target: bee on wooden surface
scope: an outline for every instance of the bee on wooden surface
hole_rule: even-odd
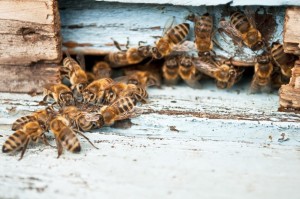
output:
[[[290,54],[284,52],[283,45],[277,42],[272,43],[271,54],[276,65],[280,67],[281,71],[282,74],[286,77],[290,78],[291,76],[291,70],[294,66],[296,59],[297,61],[297,56]]]
[[[46,125],[51,117],[55,114],[55,110],[50,106],[45,109],[35,111],[35,112],[30,115],[26,116],[24,116],[16,120],[12,125],[12,130],[16,131],[17,130],[22,128],[26,123],[34,121],[39,121]]]
[[[63,75],[69,79],[72,86],[71,87],[72,91],[75,87],[79,93],[81,93],[88,83],[88,78],[85,71],[81,68],[84,67],[85,67],[83,55],[78,56],[78,60],[79,59],[81,63],[81,67],[74,59],[72,59],[69,54],[63,61],[63,65],[62,72],[66,75]]]
[[[206,75],[215,79],[217,87],[221,89],[230,88],[241,79],[244,69],[239,67],[237,68],[233,66],[229,65],[225,63],[225,59],[223,60],[218,61],[213,58],[215,57],[208,56],[207,57],[203,57],[205,58],[204,60],[202,56],[197,59],[194,59],[194,63],[196,68],[202,73]]]
[[[134,84],[140,87],[145,88],[146,88],[150,86],[155,86],[160,87],[161,85],[161,80],[158,74],[153,73],[149,71],[139,71],[135,70],[133,71],[125,71],[125,77],[126,81],[124,81],[128,84]]]
[[[121,51],[116,52],[112,52],[107,55],[106,60],[114,67],[120,67],[135,64],[137,64],[143,61],[145,58],[150,57],[152,56],[151,49],[151,47],[149,46],[139,46],[138,48],[134,47],[129,48],[129,41],[127,41],[127,45],[126,46],[127,50],[122,50],[119,43],[117,41],[113,40],[114,41],[114,45]]]
[[[103,100],[104,91],[111,86],[114,82],[112,79],[108,78],[104,78],[102,79],[96,80],[91,83],[83,90],[82,94],[84,103],[90,103],[101,104]]]
[[[2,148],[2,152],[5,153],[9,153],[14,152],[21,149],[22,150],[21,155],[19,160],[21,160],[27,148],[28,144],[32,141],[36,142],[40,139],[42,139],[45,144],[49,145],[45,135],[46,128],[43,123],[41,123],[38,121],[31,121],[26,123],[23,127],[19,129],[11,135],[9,137],[5,142]]]
[[[73,105],[77,102],[75,102],[75,97],[74,99],[73,94],[70,88],[63,84],[48,84],[44,86],[44,96],[43,101],[40,102],[40,104],[48,103],[47,102],[47,101],[49,97],[54,99],[55,103],[51,105],[53,105],[57,103],[60,107],[65,106]]]
[[[69,107],[65,107],[62,111],[62,116],[66,118],[71,124],[71,126],[79,131],[85,131],[83,132],[89,131],[96,128],[101,128],[104,124],[103,118],[102,115],[93,113],[92,112],[84,111],[81,110],[75,106],[67,106]]]
[[[166,28],[165,34],[161,38],[156,41],[155,46],[151,50],[153,58],[158,59],[160,59],[169,55],[172,51],[174,46],[180,43],[185,39],[189,32],[189,29],[190,27],[188,23],[182,23],[170,28]]]
[[[103,117],[104,119],[104,123],[107,125],[112,125],[115,121],[127,119],[132,117],[136,115],[135,109],[136,101],[136,100],[130,97],[124,97],[117,99],[114,103],[108,106],[105,106],[101,108],[100,113]]]
[[[61,116],[56,116],[50,123],[50,129],[54,135],[55,137],[58,153],[58,158],[62,153],[64,148],[71,152],[76,153],[80,152],[81,148],[79,141],[75,133],[71,128],[69,125],[69,121],[65,118]]]
[[[184,80],[187,85],[193,88],[200,88],[199,80],[201,79],[202,75],[196,68],[193,62],[193,58],[190,56],[181,56],[179,60],[179,67],[178,72],[180,77]]]
[[[238,11],[234,12],[230,15],[230,22],[221,19],[220,24],[219,22],[220,27],[219,31],[223,31],[237,43],[238,43],[241,47],[242,43],[254,51],[261,49],[264,46],[264,42],[262,36],[260,32],[256,27],[256,25],[253,14],[249,10],[245,10],[245,12]]]
[[[119,98],[128,96],[134,98],[136,101],[146,103],[146,99],[148,98],[148,94],[146,90],[133,84],[127,84],[119,82],[117,82],[109,87],[105,92],[104,97],[104,103],[107,104],[111,104]]]
[[[270,92],[271,90],[271,75],[273,71],[273,65],[271,59],[271,58],[268,54],[264,54],[256,57],[256,63],[254,67],[254,75],[251,84],[250,89],[250,93],[256,93],[260,91],[266,92]]]
[[[212,36],[213,34],[213,20],[212,16],[209,15],[209,13],[206,13],[201,16],[197,16],[193,14],[188,16],[188,19],[194,22],[195,43],[196,47],[199,52],[208,52],[212,50],[213,48]]]
[[[175,85],[178,81],[180,76],[179,75],[179,67],[178,63],[177,58],[176,56],[169,56],[171,57],[167,57],[162,68],[163,76],[166,84],[169,85]]]

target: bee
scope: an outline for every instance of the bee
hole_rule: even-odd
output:
[[[42,101],[39,103],[42,104],[47,103],[47,101],[49,97],[54,99],[55,102],[51,105],[57,104],[62,107],[63,106],[75,105],[75,99],[73,96],[73,94],[70,88],[63,84],[48,84],[44,86],[44,97]]]
[[[63,73],[67,73],[67,75],[63,75],[69,79],[72,86],[71,87],[72,91],[75,87],[79,93],[81,93],[88,83],[88,78],[86,73],[85,72],[77,62],[68,55],[63,61],[63,66],[62,71]],[[82,67],[84,67],[84,59],[82,55],[77,58],[80,59]]]
[[[22,150],[21,155],[19,160],[21,160],[23,157],[27,148],[28,144],[32,141],[36,142],[40,139],[42,139],[45,144],[49,145],[45,135],[46,128],[43,123],[41,123],[38,121],[31,121],[26,123],[23,127],[19,129],[11,135],[9,137],[5,142],[2,148],[2,152],[5,153],[9,153],[14,152],[21,149]]]
[[[188,23],[181,23],[167,30],[163,36],[155,42],[155,47],[151,48],[151,51],[153,58],[158,59],[160,59],[169,55],[173,49],[174,46],[180,43],[185,39],[189,32],[189,29],[190,27]]]
[[[50,106],[45,109],[38,110],[33,113],[30,115],[22,117],[18,119],[14,122],[12,126],[12,130],[16,131],[17,130],[22,128],[26,123],[34,121],[39,121],[46,125],[51,117],[52,117],[55,112],[54,108]]]
[[[93,66],[92,71],[95,77],[95,80],[105,78],[110,78],[111,76],[112,70],[110,66],[107,62],[103,61],[100,61],[98,62]]]
[[[133,84],[127,84],[119,82],[117,82],[109,87],[105,92],[104,97],[104,103],[107,104],[111,104],[119,98],[128,96],[133,98],[137,101],[141,102],[146,103],[146,98],[148,98],[148,94],[146,90]]]
[[[213,31],[213,20],[212,16],[209,15],[209,13],[206,13],[201,16],[196,16],[193,14],[189,16],[189,19],[194,22],[195,44],[198,51],[202,53],[203,52],[208,52],[212,50],[213,48],[213,43],[212,39]]]
[[[273,71],[273,66],[270,55],[265,54],[257,56],[256,61],[254,68],[255,69],[253,78],[251,84],[250,89],[250,93],[256,93],[260,91],[266,92],[270,92],[271,90],[271,75]]]
[[[221,20],[219,24],[221,28],[220,27],[219,31],[221,30],[225,32],[226,34],[232,38],[234,42],[237,42],[241,47],[242,43],[254,51],[256,51],[260,49],[264,46],[264,42],[262,36],[260,32],[256,27],[256,22],[255,24],[254,17],[249,10],[245,10],[245,12],[238,11],[234,12],[230,15],[230,22],[223,20]]]
[[[79,131],[85,131],[83,132],[89,131],[96,128],[101,128],[104,124],[103,118],[102,115],[79,110],[80,109],[75,106],[68,106],[70,107],[65,107],[62,112],[62,116],[66,118],[71,123],[72,127],[77,129]]]
[[[275,42],[272,44],[271,53],[272,57],[276,65],[281,68],[281,73],[286,77],[290,78],[291,76],[291,70],[294,66],[297,57],[292,54],[285,53],[283,47],[283,45],[277,42]]]
[[[194,59],[194,64],[197,69],[202,73],[206,75],[215,79],[217,87],[221,89],[230,88],[241,79],[244,69],[239,67],[239,68],[234,67],[234,66],[226,64],[225,62],[227,61],[223,60],[219,61],[215,60],[213,57],[206,55],[208,56],[201,57],[197,58],[199,59]]]
[[[69,151],[71,152],[78,153],[81,151],[81,147],[78,139],[75,133],[69,125],[69,121],[65,118],[61,116],[57,115],[50,123],[50,129],[55,136],[56,143],[58,152],[58,157],[56,158],[59,158],[63,151],[63,148],[65,148]]]
[[[82,94],[84,103],[90,103],[101,104],[103,100],[104,91],[111,86],[114,82],[112,79],[108,78],[104,78],[102,79],[96,80],[91,83],[83,90]]]
[[[179,63],[179,67],[178,71],[179,75],[190,87],[195,88],[200,88],[199,80],[201,79],[202,75],[196,68],[193,62],[193,58],[190,56],[182,56],[180,59]]]
[[[173,85],[177,83],[179,79],[179,67],[178,63],[177,58],[176,56],[169,56],[171,57],[167,57],[162,68],[163,76],[167,85]]]
[[[161,85],[161,81],[159,77],[159,75],[157,75],[149,71],[126,71],[125,73],[127,81],[125,82],[129,84],[134,84],[142,88],[145,88],[149,86],[155,86],[160,87]]]
[[[103,106],[100,111],[100,113],[103,117],[104,119],[104,123],[107,125],[112,125],[115,121],[127,119],[136,115],[135,110],[136,100],[130,97],[123,97],[118,99],[114,102],[114,103],[108,106]]]
[[[122,50],[119,43],[117,41],[113,40],[114,41],[114,45],[120,50],[117,52],[112,52],[107,55],[106,60],[114,67],[120,67],[135,64],[137,64],[143,61],[145,58],[153,56],[152,55],[151,47],[149,46],[143,46],[137,47],[139,48],[133,47],[129,48],[128,45],[129,45],[129,41],[127,41],[127,45],[126,46],[127,50]]]

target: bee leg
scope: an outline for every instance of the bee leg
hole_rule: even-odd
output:
[[[253,80],[252,80],[249,91],[249,94],[254,94],[259,92],[260,88],[260,86]]]
[[[75,130],[74,131],[76,132],[81,136],[85,138],[94,148],[98,149],[100,148],[98,148],[89,140],[90,139],[86,137],[81,131]]]
[[[48,96],[49,95],[45,95],[42,101],[39,102],[39,105],[47,105],[48,103],[47,104]]]
[[[126,47],[125,45],[126,49],[129,49],[130,41],[129,42],[129,37],[127,37]]]
[[[50,144],[47,139],[45,133],[42,138],[43,143],[47,146],[49,146],[53,148],[57,148],[56,147]]]
[[[139,47],[143,45],[140,44],[146,44],[148,42],[143,41],[139,41],[138,44]]]
[[[55,137],[58,152],[58,154],[57,158],[59,158],[63,151],[63,148],[61,142],[56,138]]]
[[[114,45],[118,50],[122,51],[122,50],[119,43],[115,40],[112,38],[111,38],[113,41]]]
[[[27,139],[23,147],[22,148],[22,149],[21,155],[19,159],[20,161],[23,157],[23,155],[24,155],[27,148],[28,144],[30,140],[30,138],[27,138]]]

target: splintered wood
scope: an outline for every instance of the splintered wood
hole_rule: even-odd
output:
[[[59,17],[57,1],[53,0],[28,0],[24,1],[10,0],[2,0],[0,3],[0,39],[1,43],[0,48],[0,64],[17,65],[28,65],[32,63],[43,61],[45,63],[58,63],[61,59],[61,48],[60,25],[60,17]]]
[[[280,109],[284,111],[285,110],[300,110],[300,60],[299,60],[295,62],[295,65],[293,69],[292,70],[292,76],[288,85],[282,85],[279,91],[280,99]]]
[[[300,30],[299,26],[300,20],[300,7],[289,7],[291,8],[287,8],[285,17],[284,30],[284,34],[283,38],[284,44],[284,49],[286,53],[292,53],[299,56],[300,54],[300,49],[299,45],[300,41]]]

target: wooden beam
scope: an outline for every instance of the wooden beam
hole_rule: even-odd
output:
[[[300,7],[289,7],[291,8],[287,8],[285,17],[284,30],[284,35],[283,39],[284,43],[284,49],[286,53],[292,53],[298,55],[300,55],[300,49],[299,45],[300,41],[300,30],[299,26],[300,20]]]
[[[12,0],[2,0],[0,3],[1,12],[0,13],[0,64],[19,65],[28,65],[32,63],[42,61],[46,63],[58,63],[61,59],[61,46],[60,23],[60,19],[58,9],[58,4],[56,0],[28,0],[24,1]]]
[[[43,90],[43,86],[47,83],[60,83],[59,70],[59,66],[51,64],[36,64],[31,66],[10,65],[12,66],[6,65],[0,65],[0,71],[1,69],[0,78],[0,92],[26,93],[33,92],[37,93],[41,93]]]

